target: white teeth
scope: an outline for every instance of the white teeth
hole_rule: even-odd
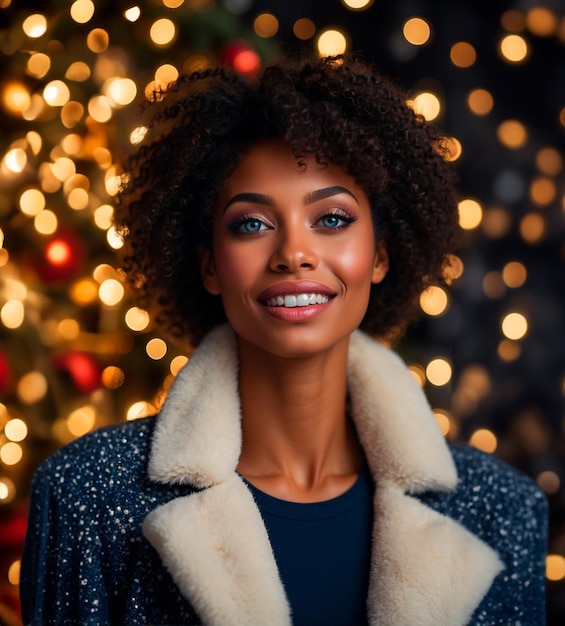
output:
[[[283,306],[287,308],[302,307],[318,304],[323,304],[329,301],[329,297],[326,295],[312,293],[308,294],[304,293],[302,294],[279,296],[268,299],[266,303],[269,306]]]

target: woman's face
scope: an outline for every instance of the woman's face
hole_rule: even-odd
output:
[[[381,282],[389,268],[386,250],[375,245],[369,202],[364,192],[345,170],[333,164],[318,165],[313,157],[306,159],[306,168],[300,168],[290,148],[281,141],[270,141],[257,145],[243,158],[220,193],[214,222],[212,251],[202,253],[201,265],[203,282],[209,292],[221,295],[227,318],[242,341],[281,357],[297,357],[320,353],[347,339],[360,323],[366,311],[371,284]]]

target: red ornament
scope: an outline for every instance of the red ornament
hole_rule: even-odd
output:
[[[13,381],[11,372],[8,361],[4,353],[0,351],[0,395],[2,396],[6,395],[8,391],[11,387]]]
[[[4,548],[17,548],[23,544],[27,528],[27,511],[23,507],[18,509],[6,511],[0,516],[0,545]]]
[[[100,387],[102,383],[101,374],[101,367],[94,357],[88,353],[72,350],[60,353],[52,358],[52,363],[54,368],[60,371],[66,371],[69,375],[77,391],[83,394],[88,394],[94,391]]]
[[[60,229],[48,242],[43,252],[43,256],[37,267],[38,273],[42,280],[49,282],[55,282],[68,280],[77,274],[83,266],[85,259],[85,251],[82,243],[74,232],[69,229]]]
[[[233,68],[237,72],[249,76],[253,76],[257,74],[260,68],[261,60],[257,52],[244,40],[236,40],[225,46],[220,56],[220,61],[225,64]]]

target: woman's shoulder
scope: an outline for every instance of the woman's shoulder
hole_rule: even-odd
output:
[[[449,447],[456,466],[458,477],[458,491],[464,491],[491,498],[499,497],[504,500],[510,495],[530,499],[541,504],[546,501],[545,495],[532,478],[492,454],[487,453],[470,446],[458,444]]]
[[[64,481],[64,476],[78,476],[88,471],[93,475],[103,476],[109,472],[114,472],[121,467],[127,468],[129,473],[134,472],[139,468],[146,466],[151,440],[156,418],[153,416],[99,428],[70,442],[43,461],[35,473],[34,482],[39,482],[44,476],[57,477]]]
[[[452,492],[422,494],[421,499],[427,502],[433,508],[457,520],[473,532],[483,535],[487,534],[497,541],[507,538],[518,529],[523,533],[527,532],[533,535],[542,535],[546,532],[548,503],[545,494],[531,478],[499,458],[466,445],[451,445],[450,450],[457,470],[458,480],[456,488]]]

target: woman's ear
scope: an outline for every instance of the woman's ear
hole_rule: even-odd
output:
[[[379,284],[385,277],[389,268],[389,259],[388,252],[383,244],[377,244],[377,248],[375,254],[373,267],[372,280],[371,279],[372,284]]]
[[[208,292],[213,295],[219,295],[221,291],[220,288],[212,252],[209,248],[199,246],[197,252],[199,259],[200,269],[200,273],[203,285]]]

